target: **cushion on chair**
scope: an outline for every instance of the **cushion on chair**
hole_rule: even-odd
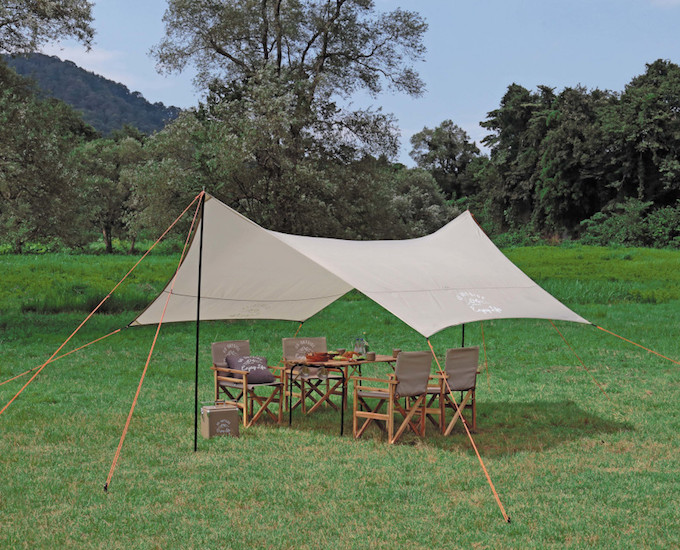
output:
[[[260,356],[236,356],[230,355],[226,357],[228,367],[231,369],[245,371],[248,373],[248,384],[258,384],[271,383],[275,381],[275,377],[267,365],[267,358]],[[233,373],[233,378],[241,378],[241,374]]]

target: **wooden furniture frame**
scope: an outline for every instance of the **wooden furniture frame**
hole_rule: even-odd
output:
[[[215,402],[223,402],[237,407],[242,411],[244,427],[249,427],[265,414],[278,423],[282,423],[284,402],[285,368],[278,366],[268,366],[273,372],[276,381],[268,383],[250,384],[248,380],[248,372],[229,368],[225,360],[225,355],[250,355],[250,349],[249,340],[237,341],[218,342],[212,344],[213,366],[215,386]],[[261,388],[267,388],[267,395],[261,395],[256,392]],[[278,409],[275,413],[270,407],[274,404],[278,404]],[[220,389],[225,395],[225,399],[220,399]],[[241,378],[234,376],[239,374]]]
[[[440,376],[439,403],[442,413],[442,433],[447,436],[451,434],[454,426],[461,417],[465,409],[471,409],[471,415],[472,419],[471,426],[472,431],[476,431],[476,397],[475,393],[477,372],[479,360],[479,346],[463,348],[454,348],[447,350],[445,365],[445,377]],[[452,409],[454,414],[451,420],[446,425],[445,414],[447,409]],[[460,392],[460,401],[456,401],[454,392]],[[464,417],[463,421],[468,423]]]
[[[397,359],[394,373],[389,374],[386,379],[381,378],[354,376],[350,379],[354,380],[353,401],[353,434],[356,439],[360,437],[373,422],[387,433],[388,443],[393,444],[409,429],[422,438],[425,433],[427,382],[430,377],[432,354],[428,352],[402,352]],[[396,412],[404,419],[396,426],[394,418]],[[369,399],[377,401],[372,408],[368,402]],[[384,412],[380,412],[384,405],[388,409]],[[399,401],[404,397],[404,405]],[[360,426],[360,419],[364,420]]]
[[[305,415],[317,411],[324,403],[336,410],[341,410],[330,398],[334,395],[340,395],[343,405],[346,399],[345,376],[341,373],[333,373],[335,369],[327,368],[322,365],[308,363],[306,359],[307,354],[317,352],[327,352],[326,337],[310,337],[306,338],[282,338],[284,368],[287,373],[287,382],[286,395],[288,399],[289,417],[293,410],[299,406]],[[307,404],[311,400],[311,405]]]

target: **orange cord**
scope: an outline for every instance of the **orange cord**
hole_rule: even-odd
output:
[[[596,380],[592,374],[583,361],[566,339],[556,326],[552,320],[548,320],[558,333],[566,344],[574,354],[581,364],[583,368],[590,376],[594,382],[600,389],[607,399],[611,402],[611,400],[601,384]]]
[[[496,490],[479,452],[464,417],[461,412],[457,402],[454,397],[448,381],[432,346],[428,338],[427,342],[435,359],[441,375],[445,381],[450,397],[456,408],[456,413],[459,415],[472,446],[481,465],[487,480],[494,495],[496,501],[506,522],[510,524],[510,518],[507,514],[501,502],[498,494]]]
[[[108,334],[81,346],[55,358],[48,362],[54,362],[86,347],[121,331],[120,328]],[[0,383],[0,386],[5,384],[11,381],[21,377],[41,367],[35,367],[32,369],[30,369],[5,381]]]
[[[293,337],[293,338],[297,337],[297,336],[301,329],[303,325],[304,321],[302,322],[300,322],[300,324],[298,328]]]
[[[674,363],[680,365],[680,362],[665,356],[655,351],[645,347],[632,341],[627,339],[612,332],[599,326],[594,325],[599,329],[610,334],[627,342],[631,344],[641,348],[649,352]]]
[[[103,489],[108,492],[108,487],[111,481],[132,417],[145,377],[160,331],[169,302],[179,269],[182,263],[201,204],[199,200],[199,204],[194,215],[177,268],[173,277],[171,285],[157,328],[136,392],[129,412],[126,421],[106,482]],[[200,198],[206,193],[203,191],[199,196]]]
[[[114,287],[107,295],[92,311],[59,347],[46,362],[39,367],[37,371],[4,407],[0,411],[0,416],[11,404],[54,358],[59,352],[87,322],[132,272],[139,264],[144,259],[179,220],[197,199],[202,196],[204,192],[201,192],[180,215],[175,220],[161,236],[154,243],[149,249]]]

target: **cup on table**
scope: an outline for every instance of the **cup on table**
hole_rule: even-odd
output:
[[[398,348],[394,348],[392,354],[393,358],[397,358],[397,357],[401,351],[402,350]]]
[[[376,353],[374,352],[367,352],[366,355],[366,360],[369,361],[374,361],[376,358]]]

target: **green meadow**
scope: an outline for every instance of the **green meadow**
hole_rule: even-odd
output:
[[[578,358],[547,320],[501,320],[483,324],[465,326],[465,345],[485,345],[477,387],[478,427],[473,439],[512,523],[505,523],[467,436],[459,423],[451,437],[438,436],[431,424],[424,440],[411,435],[391,447],[375,426],[359,441],[351,437],[351,408],[345,416],[345,436],[339,437],[339,413],[329,409],[304,417],[296,410],[291,426],[264,422],[242,431],[239,438],[198,439],[198,452],[193,453],[195,324],[163,325],[108,492],[102,491],[154,337],[155,327],[129,328],[48,365],[0,417],[0,548],[382,548],[680,548],[680,366],[629,344],[591,326],[555,322]],[[680,357],[680,251],[572,246],[513,248],[504,252],[543,287],[589,321],[678,361]],[[42,256],[0,256],[0,383],[44,363],[135,262],[133,257],[47,254]],[[362,295],[353,291],[304,324],[300,336],[327,336],[330,347],[349,347],[354,337],[364,333],[374,351],[427,349],[426,340]],[[150,256],[61,352],[66,352],[127,325],[173,275],[177,256]],[[206,403],[213,397],[210,342],[248,338],[254,351],[276,363],[281,353],[281,338],[295,335],[298,323],[271,321],[202,322],[198,400]],[[438,355],[461,344],[461,328],[453,326],[430,339]],[[0,408],[15,396],[31,375],[0,385]],[[385,374],[385,366],[375,366],[368,374]]]

